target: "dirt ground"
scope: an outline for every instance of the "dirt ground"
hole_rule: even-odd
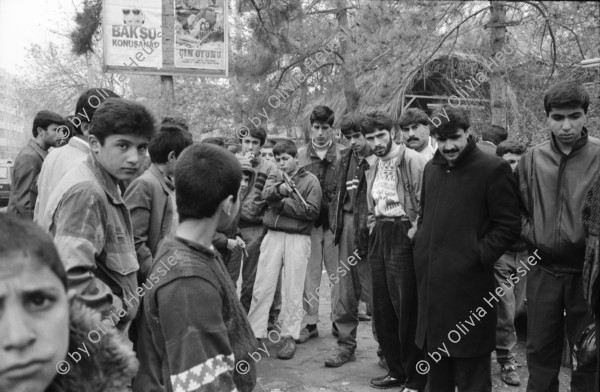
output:
[[[262,358],[258,360],[258,382],[254,392],[344,391],[371,392],[377,391],[369,386],[369,381],[372,377],[384,375],[385,371],[377,365],[377,345],[371,333],[371,322],[361,322],[358,328],[356,361],[348,363],[338,368],[326,368],[323,363],[330,350],[336,346],[336,339],[331,333],[329,290],[325,273],[322,279],[320,292],[324,294],[320,303],[319,316],[320,320],[318,325],[319,337],[311,339],[307,343],[298,345],[295,357],[287,361],[276,359],[277,345],[270,342],[267,346],[269,356],[261,352]],[[520,366],[518,370],[521,380],[521,387],[511,387],[503,383],[500,378],[500,366],[493,360],[492,366],[493,392],[525,392],[528,377],[525,353],[525,324],[522,319],[518,324],[518,342],[516,348],[517,360]],[[561,367],[560,380],[560,392],[569,391],[570,369]],[[389,390],[397,392],[400,388],[394,388]],[[272,340],[277,340],[276,334]]]

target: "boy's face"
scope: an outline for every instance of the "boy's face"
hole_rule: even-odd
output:
[[[328,123],[316,121],[311,124],[311,137],[313,142],[319,145],[323,145],[327,143],[333,139],[333,130]]]
[[[276,162],[275,161],[273,153],[273,147],[263,147],[261,150],[261,157],[272,162]]]
[[[251,152],[257,155],[259,154],[261,148],[260,139],[247,135],[241,140],[242,148],[242,154],[247,154],[245,153]]]
[[[510,164],[511,168],[514,172],[521,158],[522,154],[506,153],[501,157],[505,160]]]
[[[250,182],[250,175],[246,173],[242,173],[242,178],[240,186],[240,195],[244,195],[247,190]]]
[[[298,157],[293,157],[287,153],[283,153],[275,156],[275,160],[280,170],[284,171],[288,174],[292,174],[296,171],[298,164]]]
[[[135,175],[141,164],[146,153],[148,144],[148,139],[140,136],[112,134],[106,138],[103,146],[92,134],[90,137],[92,151],[96,154],[96,157],[102,166],[110,175],[118,180],[129,180]]]
[[[438,149],[442,155],[448,162],[452,163],[456,161],[462,151],[464,150],[468,143],[469,132],[468,130],[458,129],[458,131],[451,135],[446,138],[442,137],[438,134],[436,134],[435,138],[438,144]]]
[[[429,137],[430,133],[428,127],[422,124],[418,123],[414,123],[402,127],[401,131],[402,140],[406,146],[414,150],[418,151],[422,151],[427,145],[429,141]]]
[[[374,132],[368,133],[365,136],[367,142],[372,151],[379,157],[382,157],[388,154],[391,149],[394,138],[394,131],[389,131],[384,129],[380,129],[376,128]]]
[[[0,256],[0,337],[0,390],[17,392],[44,391],[56,375],[57,366],[62,366],[63,371],[66,365],[61,362],[65,359],[69,345],[69,304],[64,287],[59,279],[47,266],[42,264],[34,258],[18,253]]]
[[[558,141],[565,145],[573,145],[580,137],[586,122],[586,115],[582,107],[572,107],[570,108],[552,108],[548,115],[548,126]]]
[[[358,154],[363,153],[368,149],[368,143],[363,134],[359,132],[355,132],[355,133],[345,136],[349,143],[354,153]]]

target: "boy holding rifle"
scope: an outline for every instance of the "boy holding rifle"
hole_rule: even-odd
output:
[[[267,180],[262,195],[268,206],[263,222],[268,231],[262,242],[250,310],[248,317],[256,338],[266,338],[269,309],[272,303],[278,278],[284,266],[283,285],[285,302],[282,307],[284,318],[280,335],[284,338],[277,355],[280,359],[289,359],[294,356],[296,348],[295,339],[299,338],[301,323],[304,313],[302,304],[305,276],[311,249],[310,233],[315,221],[319,215],[322,194],[320,185],[316,176],[298,166],[298,155],[297,148],[293,142],[286,140],[276,144],[273,151],[276,162],[280,170],[272,173]]]

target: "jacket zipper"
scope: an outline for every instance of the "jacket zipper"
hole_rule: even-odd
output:
[[[560,234],[560,225],[563,207],[564,206],[563,199],[563,179],[568,157],[561,154],[559,168],[557,196],[558,206],[558,210],[556,215],[554,235],[554,249],[558,249]]]

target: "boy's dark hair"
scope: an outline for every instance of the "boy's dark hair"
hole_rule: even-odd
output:
[[[100,105],[108,98],[119,98],[121,97],[109,89],[101,88],[90,88],[79,96],[76,105],[74,116],[78,118],[81,123],[86,123],[91,122],[95,113]],[[75,127],[78,135],[83,135],[82,131],[79,127]]]
[[[68,127],[69,131],[69,135],[67,139],[68,140],[74,136],[79,135],[79,131],[77,127],[75,126],[71,120],[75,118],[77,116],[75,115],[67,115],[66,118],[65,125]]]
[[[548,117],[552,108],[558,108],[581,107],[586,115],[588,109],[590,100],[589,95],[584,86],[572,81],[567,82],[562,82],[551,86],[544,96],[544,108]]]
[[[289,140],[284,140],[277,142],[273,148],[273,156],[275,156],[286,153],[293,157],[297,157],[298,151],[297,147],[293,141]]]
[[[508,136],[508,134],[505,128],[500,126],[495,125],[485,124],[481,133],[481,137],[483,141],[488,141],[492,143],[497,146],[502,142],[506,140]]]
[[[38,136],[38,132],[37,128],[39,127],[47,131],[48,126],[52,124],[61,125],[65,125],[65,119],[57,113],[47,110],[42,110],[35,115],[33,123],[32,132],[34,138]]]
[[[437,108],[432,114],[432,119],[437,119],[440,121],[437,126],[433,121],[429,126],[431,136],[435,136],[437,135],[443,138],[447,138],[452,135],[458,132],[458,129],[462,129],[466,132],[470,127],[470,121],[466,110],[459,107],[453,107],[447,104]]]
[[[168,160],[168,156],[171,151],[175,151],[175,157],[179,157],[180,153],[187,147],[194,143],[190,133],[179,127],[172,124],[162,124],[158,133],[149,141],[148,150],[150,157],[152,163],[165,164]]]
[[[342,118],[340,126],[341,133],[346,137],[348,137],[353,134],[358,133],[362,133],[361,129],[363,125],[364,120],[364,116],[360,113],[356,112],[351,112],[353,113],[348,113]]]
[[[198,143],[185,149],[177,161],[175,175],[176,201],[180,222],[190,219],[200,219],[212,217],[223,200],[232,194],[235,202],[237,198],[242,176],[241,166],[235,155],[217,146],[205,143]]]
[[[137,102],[119,98],[109,98],[99,107],[95,114],[91,124],[90,135],[94,135],[102,145],[108,136],[117,134],[122,135],[132,135],[144,137],[150,140],[155,132],[155,121],[153,116],[147,108]]]
[[[330,107],[326,106],[316,106],[313,110],[310,116],[310,123],[311,125],[316,122],[327,123],[332,128],[334,123],[335,118],[334,113]]]
[[[2,260],[10,257],[14,257],[15,253],[34,258],[41,264],[47,266],[58,278],[62,283],[66,291],[67,285],[67,277],[64,266],[59,256],[51,236],[46,233],[42,228],[33,222],[12,214],[0,213],[0,250],[0,269],[4,268]]]
[[[202,140],[201,143],[204,143],[216,145],[220,147],[225,147],[225,144],[222,138],[218,137],[209,137]]]
[[[404,111],[398,120],[398,126],[401,128],[407,126],[411,124],[421,124],[427,126],[429,125],[429,119],[426,113],[422,110],[418,108],[410,108]]]
[[[393,122],[390,117],[381,111],[375,111],[377,112],[372,112],[365,115],[363,121],[363,126],[359,128],[364,135],[375,132],[377,129],[381,129],[386,130],[390,133],[393,129]]]
[[[272,140],[271,139],[267,139],[262,147],[267,148],[272,148],[274,147],[276,143]]]
[[[527,149],[524,144],[516,140],[512,139],[509,139],[502,142],[497,145],[496,154],[498,157],[502,157],[508,153],[512,153],[518,155],[524,154]]]
[[[240,140],[241,140],[245,137],[250,136],[259,139],[261,148],[266,140],[267,136],[267,132],[265,128],[261,126],[257,126],[252,123],[243,126],[239,129],[237,133]]]
[[[187,131],[189,131],[189,126],[186,119],[184,118],[185,117],[168,115],[168,116],[163,117],[161,124],[170,124],[178,126],[183,129]]]

